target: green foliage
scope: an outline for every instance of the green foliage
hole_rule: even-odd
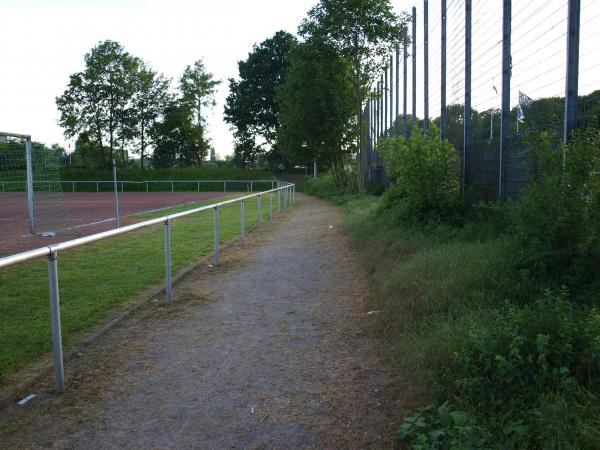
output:
[[[539,399],[540,395],[547,393],[571,380],[596,391],[600,386],[600,314],[595,310],[578,310],[564,292],[548,292],[532,304],[521,307],[509,305],[499,311],[491,325],[472,329],[468,339],[455,356],[455,363],[450,371],[454,386],[450,387],[461,399],[479,407],[488,414],[523,419]]]
[[[350,65],[336,53],[332,47],[315,39],[311,39],[305,42],[293,45],[288,55],[289,66],[286,72],[284,83],[278,87],[276,101],[281,110],[280,117],[281,125],[278,135],[279,144],[283,153],[289,161],[311,167],[315,158],[321,170],[330,169],[337,187],[341,191],[350,189],[345,167],[353,150],[351,134],[353,111],[353,92]]]
[[[270,38],[255,46],[246,60],[238,62],[239,80],[229,79],[229,94],[227,98],[224,113],[226,122],[234,128],[235,146],[235,163],[241,167],[252,167],[257,165],[261,156],[267,153],[267,158],[273,167],[278,167],[287,165],[277,147],[277,133],[280,126],[279,115],[279,106],[275,101],[276,89],[283,81],[288,65],[286,56],[296,39],[290,33],[279,31]]]
[[[357,188],[355,184],[352,184],[348,190],[342,191],[337,187],[334,177],[330,174],[326,174],[316,177],[306,177],[306,178],[301,187],[302,191],[309,194],[330,200],[338,204],[341,204],[353,198],[357,192]]]
[[[410,448],[414,450],[441,450],[445,449],[462,450],[477,450],[491,447],[491,434],[484,428],[476,425],[474,417],[465,411],[453,410],[446,402],[438,408],[432,405],[420,409],[414,414],[406,416],[397,430],[396,435],[399,439],[409,439],[412,443]]]
[[[570,144],[557,148],[551,144],[549,135],[544,133],[530,144],[537,167],[536,178],[520,202],[513,204],[512,225],[524,277],[539,281],[551,280],[556,284],[565,283],[574,286],[594,282],[600,265],[600,179],[592,173],[597,169],[600,156],[600,134],[596,131],[586,131],[575,134]]]
[[[307,39],[312,38],[324,43],[333,48],[338,55],[351,64],[354,95],[355,128],[353,137],[356,143],[357,157],[357,171],[359,190],[363,193],[365,189],[364,170],[364,155],[363,102],[369,87],[388,63],[389,54],[405,31],[406,17],[400,18],[395,12],[389,0],[359,0],[353,1],[321,0],[310,11],[299,27],[299,34]]]
[[[197,126],[203,125],[205,121],[202,115],[202,108],[215,106],[214,96],[216,88],[221,82],[214,79],[213,74],[207,71],[202,59],[194,62],[192,66],[187,65],[180,80],[181,102],[194,112],[194,119]]]
[[[415,130],[408,139],[401,136],[381,140],[378,149],[383,156],[390,179],[393,185],[384,196],[383,208],[395,209],[398,220],[405,223],[451,223],[458,220],[459,213],[463,211],[459,187],[460,186],[456,168],[457,162],[457,152],[448,141],[439,139],[439,132],[432,126],[427,134]]]

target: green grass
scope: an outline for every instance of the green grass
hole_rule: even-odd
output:
[[[58,259],[63,344],[65,349],[72,347],[87,333],[106,322],[148,288],[164,282],[164,232],[162,224],[59,253]],[[35,362],[51,352],[51,333],[46,259],[39,259],[0,270],[0,386],[8,382],[10,377],[29,363]],[[176,272],[201,256],[213,250],[213,211],[210,210],[172,221],[171,229],[172,271]],[[240,234],[240,204],[222,206],[219,211],[219,241],[225,241]],[[245,227],[256,226],[258,214],[256,198],[245,201]],[[142,218],[156,217],[202,205],[213,203],[215,199],[146,215]],[[269,197],[264,195],[262,207],[263,224],[269,220]],[[275,194],[273,211],[277,211]]]

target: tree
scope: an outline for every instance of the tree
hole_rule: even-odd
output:
[[[191,166],[199,166],[208,154],[210,143],[204,137],[204,127],[200,124],[195,124],[193,119],[194,115],[188,104],[180,102],[174,102],[165,109],[163,120],[155,123],[152,132],[156,145],[153,156],[153,163],[155,167],[171,167],[176,165]]]
[[[202,107],[215,106],[214,96],[216,88],[222,81],[213,79],[213,74],[207,71],[201,59],[199,59],[191,66],[187,65],[180,80],[180,88],[182,95],[182,102],[188,105],[189,108],[195,112],[196,125],[201,125],[205,122],[202,116]]]
[[[406,18],[400,18],[394,13],[389,0],[322,0],[311,9],[299,28],[300,35],[307,38],[314,37],[333,47],[339,55],[351,63],[353,75],[356,122],[355,135],[357,154],[357,170],[358,184],[361,191],[365,190],[363,146],[363,100],[368,87],[374,80],[374,76],[384,68],[391,49],[401,37],[405,27]]]
[[[165,109],[173,100],[172,95],[169,91],[170,80],[166,78],[161,74],[158,74],[142,63],[139,72],[137,73],[135,91],[132,101],[132,106],[130,116],[131,135],[137,140],[137,151],[140,155],[140,163],[142,168],[144,168],[145,153],[146,148],[149,143],[151,135],[149,132]]]
[[[279,30],[274,36],[253,47],[252,51],[246,60],[238,62],[239,80],[229,79],[230,92],[226,100],[225,113],[225,121],[234,128],[235,146],[235,161],[243,166],[256,164],[260,155],[268,150],[270,160],[284,165],[285,163],[277,147],[277,133],[280,126],[279,115],[279,108],[275,101],[276,89],[283,81],[288,64],[286,55],[295,39],[291,34]]]
[[[129,54],[118,42],[107,40],[100,43],[84,56],[86,70],[71,75],[67,90],[55,100],[60,113],[59,123],[65,130],[64,134],[68,138],[72,138],[85,131],[94,140],[102,155],[104,165],[108,165],[113,157],[118,132],[121,139],[126,139],[128,105],[135,91],[135,81],[141,60]],[[108,140],[108,160],[106,162],[104,148]]]
[[[282,151],[288,160],[309,166],[315,158],[321,167],[331,169],[336,186],[343,191],[349,188],[345,166],[354,147],[352,133],[354,109],[352,71],[350,64],[337,54],[334,48],[322,42],[311,39],[306,42],[294,45],[288,55],[289,64],[284,83],[277,88],[276,102],[280,108],[281,125],[278,136]]]

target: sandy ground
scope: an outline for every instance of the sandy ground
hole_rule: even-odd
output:
[[[222,263],[217,269],[202,264],[175,287],[175,303],[171,307],[156,301],[115,328],[67,365],[67,392],[59,396],[52,393],[52,380],[34,390],[38,396],[23,406],[13,405],[0,413],[0,448],[390,448],[394,404],[391,399],[392,374],[382,362],[380,341],[368,330],[371,317],[366,314],[366,277],[342,231],[342,216],[338,208],[315,198],[298,196],[298,206],[279,217],[274,225],[266,225],[263,234],[251,233],[245,247],[234,246],[222,252]]]

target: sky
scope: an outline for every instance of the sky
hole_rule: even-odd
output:
[[[255,43],[259,43],[281,29],[295,33],[300,22],[317,0],[194,0],[0,0],[0,44],[2,59],[0,74],[0,131],[28,134],[38,141],[69,146],[58,124],[55,97],[64,91],[70,74],[84,69],[83,55],[99,42],[108,39],[118,41],[131,53],[145,60],[157,71],[177,81],[186,65],[202,57],[209,71],[222,81],[216,96],[217,106],[208,114],[208,134],[218,155],[222,157],[233,152],[232,132],[223,120],[223,105],[228,92],[228,78],[237,77],[237,61],[245,59]],[[517,104],[519,90],[533,98],[563,94],[566,51],[566,0],[515,0],[513,4],[513,71],[511,105]],[[500,97],[494,92],[501,87],[501,0],[473,0],[473,107],[482,111],[500,105]],[[597,75],[600,68],[600,1],[582,0],[581,68],[580,93],[600,88]],[[463,60],[464,0],[448,0],[448,103],[461,102],[464,95]],[[439,0],[429,0],[430,34],[430,110],[434,116],[439,109]],[[417,0],[418,36],[417,40],[418,116],[423,113],[423,60],[422,18],[423,0]],[[413,4],[410,0],[391,0],[396,12],[409,11]],[[409,82],[409,107],[411,90]]]
[[[228,78],[237,76],[237,61],[245,59],[255,43],[259,43],[281,29],[295,33],[300,22],[317,0],[221,0],[215,1],[191,0],[0,0],[0,45],[2,58],[0,74],[0,131],[28,134],[35,140],[49,144],[57,142],[67,147],[69,143],[57,123],[58,116],[54,98],[64,92],[70,75],[84,69],[83,55],[99,42],[108,39],[120,42],[128,52],[145,60],[157,71],[177,81],[186,66],[201,57],[209,71],[222,81],[216,96],[217,104],[208,117],[208,133],[219,157],[232,153],[232,135],[228,125],[223,122],[223,105],[228,92]]]

